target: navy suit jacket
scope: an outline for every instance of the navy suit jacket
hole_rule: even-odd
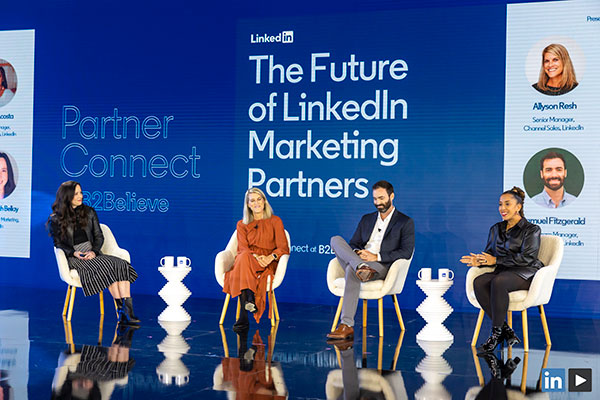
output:
[[[395,209],[385,233],[381,244],[380,253],[381,259],[380,263],[387,268],[398,259],[410,259],[413,253],[415,240],[414,227],[414,223],[411,218]],[[349,243],[353,249],[363,249],[369,240],[380,212],[376,212],[364,215],[361,219],[355,232]]]

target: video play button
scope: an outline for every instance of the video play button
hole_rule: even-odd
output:
[[[588,368],[589,369],[569,369],[569,392],[592,392],[592,370]]]

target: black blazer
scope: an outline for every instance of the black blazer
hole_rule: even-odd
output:
[[[380,263],[387,268],[398,259],[410,259],[413,253],[415,240],[414,227],[414,223],[411,218],[395,209],[392,215],[391,220],[384,234],[380,250],[381,259]],[[369,240],[380,212],[376,212],[364,215],[361,219],[355,232],[349,243],[353,249],[363,249]]]
[[[507,222],[504,221],[497,223],[490,228],[488,240],[485,252],[496,257],[496,263],[498,267],[512,271],[519,275],[524,279],[530,279],[544,264],[537,258],[539,252],[541,231],[540,227],[527,221],[524,217],[516,225],[507,232],[506,230]]]
[[[63,250],[67,257],[74,257],[74,238],[73,240],[74,230],[70,225],[67,230],[67,238],[60,238],[60,228],[58,222],[58,218],[56,214],[52,214],[50,217],[49,230],[54,242],[54,246]],[[97,255],[101,254],[100,250],[102,247],[104,239],[97,215],[93,208],[83,204],[79,207],[86,207],[88,210],[88,214],[86,228],[84,229],[87,237],[92,245],[92,250]]]

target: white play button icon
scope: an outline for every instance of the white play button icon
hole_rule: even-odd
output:
[[[589,368],[569,368],[569,383],[568,388],[570,392],[592,392],[592,370]]]
[[[587,379],[576,374],[575,377],[575,386],[577,387],[581,385],[586,382],[587,382]]]

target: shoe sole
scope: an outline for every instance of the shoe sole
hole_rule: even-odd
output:
[[[257,309],[255,305],[251,303],[247,303],[244,308],[248,311],[252,313],[254,313],[258,310]]]

